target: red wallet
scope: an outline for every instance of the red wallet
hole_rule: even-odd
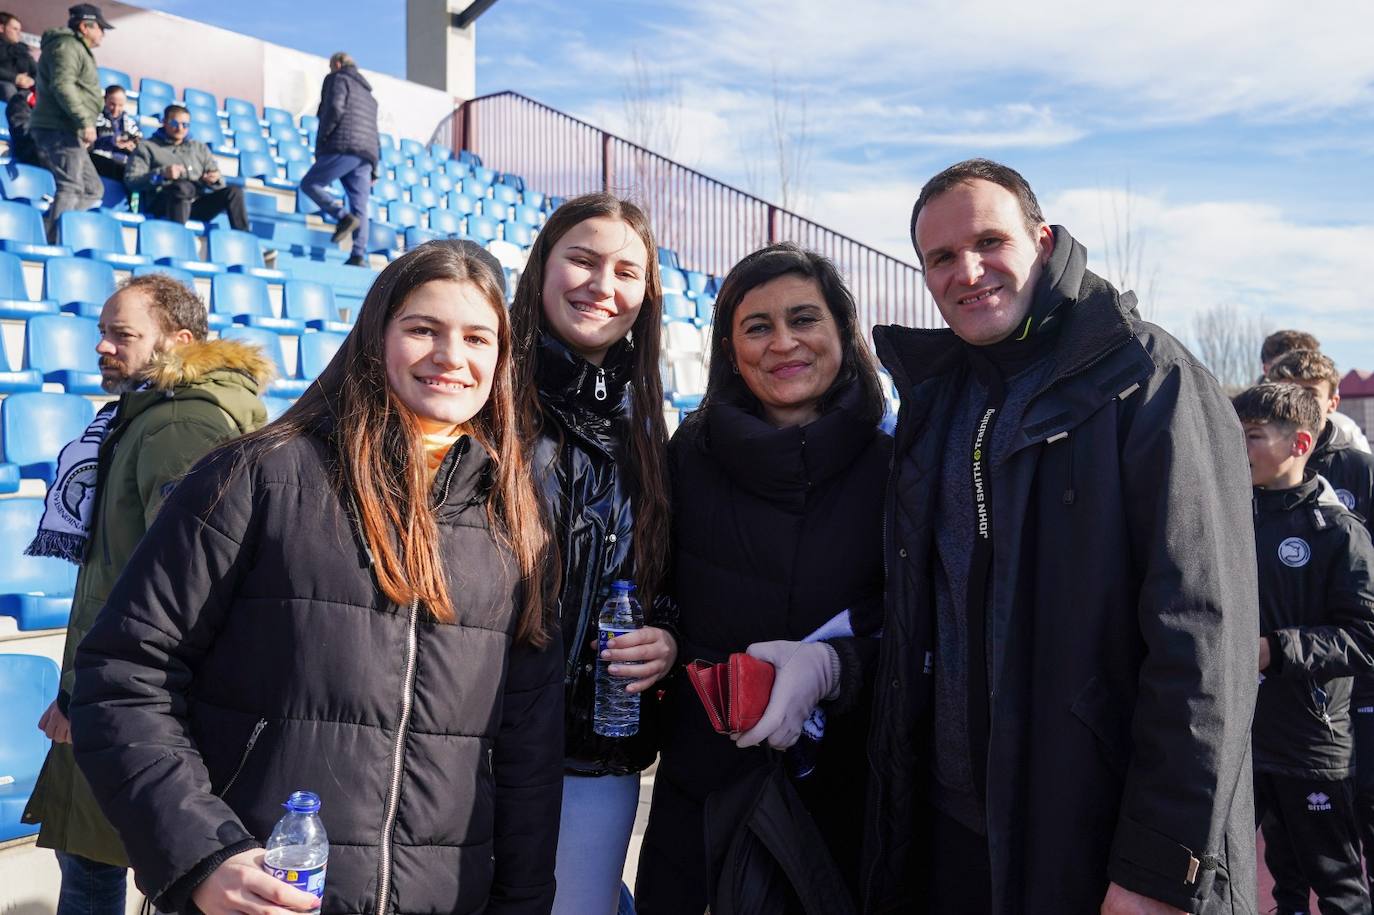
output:
[[[703,704],[713,728],[720,734],[736,733],[750,730],[762,717],[768,704],[775,676],[775,669],[772,664],[743,653],[734,653],[724,662],[715,665],[699,660],[687,664],[687,674]]]

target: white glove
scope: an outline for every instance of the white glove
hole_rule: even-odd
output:
[[[798,740],[804,723],[821,701],[831,696],[837,687],[839,663],[835,650],[825,642],[808,643],[780,640],[753,644],[747,648],[747,655],[772,663],[776,673],[767,709],[756,726],[734,738],[738,748],[751,747],[766,741],[769,746],[779,750],[788,748]]]

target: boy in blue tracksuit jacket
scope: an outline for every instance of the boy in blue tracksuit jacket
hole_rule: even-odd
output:
[[[1240,393],[1233,402],[1244,427],[1251,471],[1260,599],[1259,666],[1261,681],[1252,734],[1256,819],[1265,838],[1266,851],[1296,862],[1302,878],[1320,897],[1323,913],[1368,913],[1371,905],[1362,874],[1351,774],[1353,747],[1350,714],[1352,676],[1374,670],[1374,547],[1361,520],[1342,505],[1327,482],[1307,465],[1322,424],[1321,409],[1311,393],[1296,385],[1264,383]],[[1277,872],[1274,896],[1279,913],[1307,913],[1306,887],[1291,885]]]

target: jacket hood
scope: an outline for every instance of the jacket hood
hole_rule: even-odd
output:
[[[371,93],[372,87],[369,82],[361,72],[354,66],[350,65],[343,67],[337,72],[339,76],[346,77],[358,82],[364,88]]]
[[[127,421],[147,409],[170,398],[209,400],[225,412],[243,433],[258,428],[266,422],[266,411],[259,395],[275,373],[273,364],[257,347],[234,340],[218,339],[192,342],[157,355],[141,375],[149,387],[122,396],[120,406],[120,422]]]
[[[84,41],[73,31],[67,28],[55,28],[44,31],[40,41],[40,48],[43,53],[48,53],[51,48],[66,41],[73,41],[89,52],[90,49],[86,46]]]

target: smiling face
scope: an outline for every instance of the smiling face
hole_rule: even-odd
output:
[[[1053,233],[1045,223],[1029,232],[1015,194],[990,181],[976,179],[957,185],[926,203],[916,221],[915,240],[925,262],[927,285],[945,321],[962,340],[975,345],[990,345],[1011,336],[1020,326],[1030,308],[1038,278],[1053,249]]]
[[[473,419],[487,403],[498,364],[500,315],[476,285],[467,281],[434,280],[416,288],[387,323],[383,343],[387,380],[392,393],[416,416],[424,433],[445,433]]]
[[[784,275],[751,289],[739,300],[727,344],[742,380],[763,407],[765,418],[777,427],[804,425],[818,417],[820,400],[836,380],[842,361],[842,345],[839,329],[816,280],[798,275]]]
[[[609,217],[593,217],[575,225],[560,238],[549,254],[543,271],[542,306],[548,329],[574,352],[599,366],[610,348],[626,336],[636,320],[645,297],[649,253],[642,239],[627,222]]]
[[[112,120],[118,119],[124,112],[127,104],[127,96],[123,90],[113,91],[107,93],[105,97],[105,104],[104,109],[106,116]]]

